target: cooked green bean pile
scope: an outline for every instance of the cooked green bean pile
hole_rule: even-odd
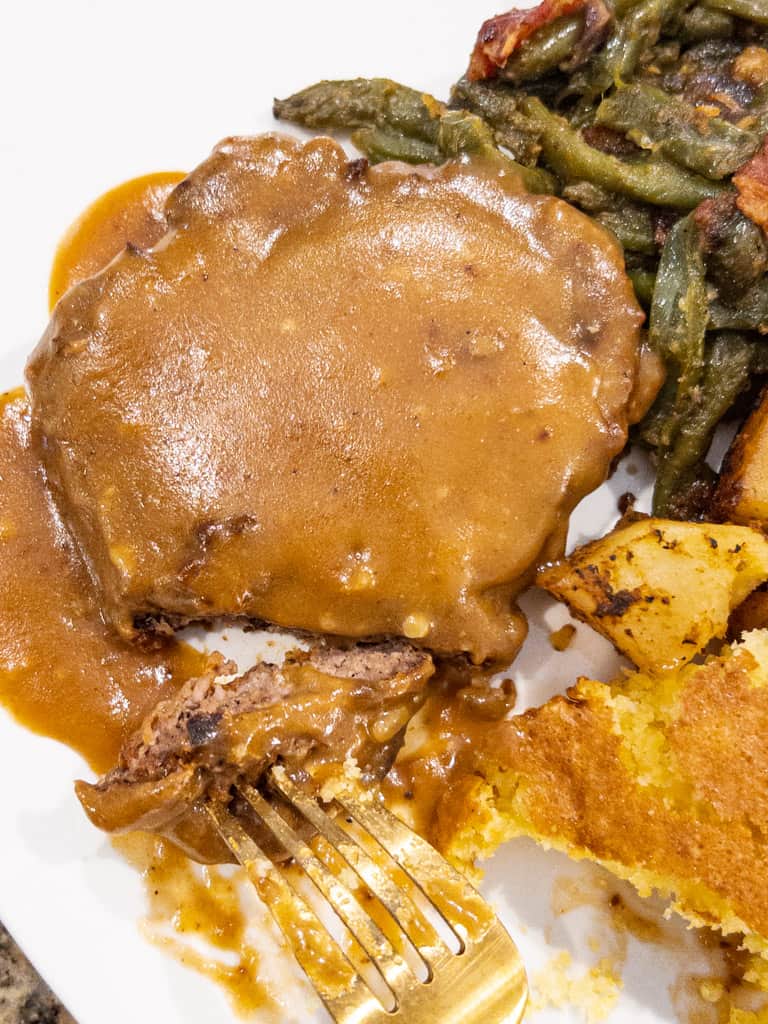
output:
[[[385,79],[321,82],[275,104],[275,115],[313,129],[350,131],[353,143],[373,162],[389,159],[434,163],[461,156],[492,159],[520,176],[529,191],[558,194],[600,222],[622,245],[630,278],[648,314],[648,340],[667,366],[667,380],[654,406],[637,429],[637,438],[655,450],[658,469],[653,512],[687,519],[706,514],[714,475],[705,462],[716,426],[759,376],[768,370],[768,0],[545,0],[536,8],[494,17],[482,27],[467,74],[456,83],[448,103]]]

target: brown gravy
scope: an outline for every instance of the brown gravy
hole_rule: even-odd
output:
[[[452,781],[466,776],[470,768],[470,753],[487,744],[488,727],[512,711],[516,698],[514,684],[507,679],[502,687],[489,687],[489,673],[474,667],[466,680],[452,678],[444,671],[444,691],[431,697],[412,724],[406,746],[381,785],[387,803],[405,817],[414,828],[434,843],[438,837],[434,831],[437,826],[436,809],[441,796],[452,785]]]
[[[168,841],[142,833],[135,833],[113,841],[116,848],[142,874],[149,904],[144,930],[152,942],[175,957],[178,961],[211,979],[226,992],[235,1011],[243,1016],[272,1005],[273,999],[260,974],[260,955],[248,940],[246,919],[241,906],[238,890],[239,874],[225,873],[214,867],[197,868]],[[186,939],[195,936],[202,939],[213,949],[208,956],[189,945]],[[229,954],[234,962],[223,961],[216,953]]]
[[[237,615],[343,637],[405,636],[439,652],[507,662],[522,644],[526,626],[512,599],[532,581],[535,567],[559,555],[572,506],[603,480],[612,457],[623,448],[641,377],[640,311],[624,273],[622,253],[604,231],[561,200],[521,194],[518,182],[491,168],[457,162],[415,172],[390,163],[361,169],[331,140],[262,136],[226,140],[174,190],[165,208],[169,232],[154,248],[132,247],[63,297],[27,367],[35,428],[56,500],[99,582],[102,608],[125,636],[150,623]]]
[[[158,700],[170,695],[184,680],[201,672],[207,658],[187,645],[172,641],[158,642],[149,650],[122,641],[102,621],[87,574],[74,556],[68,537],[50,508],[38,462],[29,445],[29,408],[21,388],[0,398],[0,702],[27,728],[62,741],[80,752],[98,772],[110,768],[124,739]]]
[[[80,752],[97,772],[110,768],[124,739],[154,703],[203,670],[207,658],[187,645],[172,641],[155,642],[150,649],[124,643],[103,621],[91,583],[49,501],[38,459],[31,448],[28,404],[22,387],[0,396],[0,701],[26,728],[62,741]],[[49,287],[52,302],[78,280],[95,272],[128,244],[150,245],[163,233],[162,206],[173,185],[184,175],[180,172],[160,172],[127,181],[96,200],[67,231],[55,255]]]
[[[131,179],[103,194],[88,207],[70,227],[57,248],[49,281],[49,303],[51,310],[58,301],[73,285],[98,272],[123,249],[128,241],[140,248],[154,244],[165,232],[164,204],[172,189],[185,176],[184,172],[171,171],[154,173]]]

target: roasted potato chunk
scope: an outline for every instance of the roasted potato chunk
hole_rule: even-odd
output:
[[[620,522],[611,533],[574,551],[569,557],[540,572],[537,584],[567,604],[574,615],[604,635],[643,672],[658,672],[687,663],[713,639],[726,636],[730,612],[768,577],[768,540],[756,529],[739,525],[684,522],[633,516]]]
[[[736,437],[724,461],[723,469],[715,496],[713,509],[715,518],[742,523],[753,523],[768,528],[768,393],[764,393],[763,398]]]

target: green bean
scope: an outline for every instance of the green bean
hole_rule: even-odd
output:
[[[549,195],[555,191],[556,181],[552,175],[540,168],[530,168],[519,164],[501,152],[495,144],[492,131],[480,118],[464,111],[447,111],[438,121],[437,142],[433,144],[379,128],[364,128],[353,131],[351,141],[372,163],[393,160],[416,164],[428,163],[441,164],[447,159],[470,155],[485,161],[492,161],[500,168],[519,177],[527,191]]]
[[[636,432],[638,436],[644,443],[660,452],[669,448],[673,440],[676,412],[677,382],[673,374],[668,374],[661,389],[652,406],[638,426]],[[651,294],[651,305],[653,299]]]
[[[496,141],[510,150],[518,161],[528,164],[535,163],[541,148],[538,141],[539,131],[517,108],[517,98],[509,86],[501,83],[471,82],[462,77],[453,87],[451,94],[451,106],[466,109],[482,117],[494,130]]]
[[[536,97],[523,97],[520,110],[540,129],[543,155],[548,166],[565,181],[588,180],[610,191],[614,191],[638,200],[656,205],[690,209],[705,199],[714,197],[721,191],[722,186],[692,173],[654,154],[641,163],[629,163],[591,147],[564,119],[552,113]]]
[[[702,373],[705,335],[708,320],[707,289],[700,231],[693,215],[689,214],[670,229],[662,250],[649,319],[649,338],[651,345],[667,365],[669,374],[675,385],[674,402],[660,435],[660,443],[663,448],[671,447],[679,419],[700,379]]]
[[[443,155],[438,147],[422,140],[377,128],[363,128],[352,132],[351,141],[368,159],[373,164],[389,160],[401,161],[414,164],[434,163],[438,164],[444,161]]]
[[[711,179],[720,179],[733,173],[756,152],[761,140],[759,136],[739,128],[720,117],[704,118],[693,106],[653,86],[636,83],[619,89],[599,105],[595,116],[596,122],[622,132],[639,147],[661,153],[688,169]]]
[[[628,268],[627,273],[632,283],[638,299],[643,307],[649,310],[652,300],[656,277],[655,272],[640,268]]]
[[[499,77],[515,82],[523,82],[540,77],[555,69],[570,58],[576,49],[584,31],[584,13],[561,16],[540,28],[520,46],[507,63]]]
[[[629,81],[635,73],[644,54],[656,44],[665,23],[679,14],[687,6],[688,0],[633,0],[633,2],[616,8],[617,20],[605,46],[582,77],[581,90],[586,102],[591,102],[604,93],[612,86]]]
[[[496,162],[506,170],[517,175],[529,191],[540,193],[556,192],[557,180],[545,169],[523,166],[501,152],[490,128],[481,118],[471,112],[450,110],[432,97],[386,79],[357,79],[352,81],[321,82],[275,104],[275,115],[312,128],[352,130],[352,142],[374,163],[392,159],[413,163],[443,163],[446,159],[471,154]]]
[[[722,223],[715,225],[715,236],[708,246],[707,265],[708,273],[724,302],[742,301],[741,297],[768,272],[768,247],[764,233],[757,225],[735,208]]]
[[[448,111],[440,117],[437,144],[442,153],[447,157],[456,157],[466,154],[476,156],[493,161],[501,168],[517,175],[527,190],[535,193],[550,194],[556,192],[557,182],[553,175],[541,168],[523,166],[502,153],[495,144],[494,136],[488,125],[477,115],[463,111]]]
[[[703,6],[710,10],[724,12],[738,18],[754,22],[761,25],[768,25],[768,7],[764,0],[705,0]]]
[[[722,333],[714,335],[707,345],[704,360],[704,370],[695,398],[680,421],[673,445],[659,460],[653,506],[654,515],[688,518],[700,511],[696,507],[697,485],[706,485],[712,477],[705,461],[717,425],[743,391],[748,388],[752,373],[764,369],[766,346],[742,335]]]
[[[675,223],[668,232],[660,258],[653,311],[649,327],[649,335],[652,346],[665,360],[675,362],[685,377],[690,378],[690,373],[684,368],[691,363],[695,364],[694,377],[688,381],[693,384],[700,365],[704,333],[707,321],[707,295],[701,233],[693,213]]]
[[[644,0],[632,7],[618,23],[615,31],[605,48],[605,69],[613,84],[626,81],[634,74],[643,53],[657,42],[659,37],[669,0]]]
[[[446,107],[430,96],[387,79],[375,78],[319,82],[283,100],[275,100],[273,109],[275,117],[293,122],[312,129],[329,130],[348,130],[375,127],[389,132],[393,131],[427,142],[435,142],[437,134],[437,120]]]
[[[626,17],[640,2],[640,0],[614,0],[613,7],[615,17],[618,19]]]
[[[731,38],[735,31],[735,25],[732,17],[728,13],[697,5],[685,13],[681,27],[680,36],[683,43],[692,44],[710,39],[724,39]]]
[[[763,85],[758,89],[756,94],[748,109],[748,115],[753,122],[750,126],[752,131],[762,138],[768,133],[768,85]]]
[[[562,191],[562,197],[568,201],[591,213],[597,213],[621,210],[626,200],[589,181],[576,181],[566,185]]]
[[[614,234],[618,239],[624,249],[649,255],[653,255],[657,250],[653,220],[649,210],[628,204],[623,209],[614,211],[610,210],[594,214],[595,219]]]
[[[709,314],[709,327],[715,329],[755,330],[764,333],[768,333],[768,279],[764,276],[740,296],[737,304],[731,305],[717,298],[710,303]]]
[[[478,115],[462,110],[453,110],[445,113],[439,121],[437,142],[442,152],[449,156],[458,156],[464,153],[471,153],[488,158],[497,159],[500,155],[493,133],[489,126]]]

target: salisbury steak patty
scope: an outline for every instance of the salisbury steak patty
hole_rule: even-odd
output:
[[[217,859],[222,853],[201,809],[201,799],[209,794],[228,801],[231,784],[241,778],[255,784],[266,769],[278,760],[291,769],[312,769],[323,763],[344,764],[352,759],[368,780],[382,777],[390,767],[401,744],[407,724],[424,701],[434,668],[431,657],[398,642],[350,649],[317,647],[308,654],[296,653],[281,667],[261,663],[240,676],[224,661],[205,675],[187,682],[175,697],[159,704],[124,745],[117,766],[96,784],[77,783],[77,793],[92,822],[106,831],[118,833],[138,829],[163,833],[200,859]]]
[[[168,234],[149,252],[132,248],[63,298],[27,369],[37,438],[57,500],[100,585],[108,614],[126,635],[152,616],[183,620],[235,613],[305,630],[355,637],[403,635],[439,652],[469,652],[474,659],[511,657],[522,641],[526,624],[511,603],[539,563],[560,553],[574,503],[604,479],[610,461],[625,443],[630,403],[638,381],[640,313],[617,246],[600,227],[558,199],[520,194],[516,179],[455,162],[438,169],[350,165],[336,142],[264,136],[227,140],[173,192],[167,206]]]

